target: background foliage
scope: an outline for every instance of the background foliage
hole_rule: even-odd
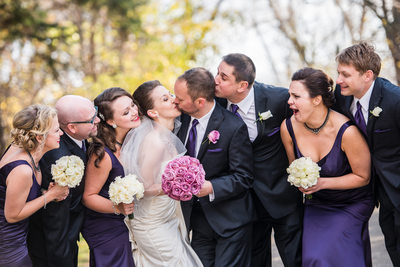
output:
[[[268,0],[232,1],[216,0],[201,1],[189,0],[0,0],[0,153],[9,142],[8,138],[13,115],[22,108],[33,103],[54,104],[55,100],[65,94],[79,94],[92,99],[103,90],[112,86],[120,86],[131,92],[143,81],[157,79],[169,88],[173,86],[175,79],[187,69],[196,66],[216,67],[222,55],[231,52],[242,52],[252,57],[258,68],[257,80],[287,87],[292,73],[300,67],[307,66],[322,68],[333,76],[335,72],[335,56],[341,49],[361,40],[373,41],[384,61],[384,71],[394,83],[400,83],[400,0],[288,0],[276,1]]]

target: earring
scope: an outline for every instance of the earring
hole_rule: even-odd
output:
[[[112,126],[115,130],[117,127],[117,125],[115,123],[113,124],[112,125]]]

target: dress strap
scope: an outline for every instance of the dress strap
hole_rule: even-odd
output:
[[[293,143],[294,150],[296,158],[302,157],[302,155],[297,145],[297,142],[295,137],[291,120],[291,118],[287,118],[286,121],[286,125],[289,133],[292,139]]]
[[[32,170],[32,178],[35,183],[36,179],[35,173],[31,165],[25,160],[15,160],[17,161],[13,161],[6,164],[0,168],[0,183],[5,186],[6,180],[6,179],[11,171],[18,166],[23,165],[28,165]]]
[[[337,145],[341,146],[342,140],[343,135],[345,131],[349,126],[354,125],[354,123],[353,122],[349,120],[350,121],[345,122],[341,127],[339,130],[337,135],[336,138],[334,146],[339,146]]]

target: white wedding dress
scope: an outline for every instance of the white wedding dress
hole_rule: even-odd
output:
[[[174,200],[165,195],[159,195],[161,191],[161,174],[168,161],[185,153],[185,148],[178,138],[169,130],[146,118],[145,117],[140,127],[130,131],[125,139],[121,152],[121,157],[124,168],[125,174],[136,174],[145,187],[145,195],[141,200],[135,200],[134,220],[124,219],[129,230],[135,267],[146,267],[173,266],[192,267],[203,266],[200,260],[190,245],[179,201]]]

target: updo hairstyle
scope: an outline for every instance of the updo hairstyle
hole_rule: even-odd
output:
[[[148,116],[147,111],[154,108],[154,102],[151,96],[151,94],[155,88],[163,85],[157,80],[151,80],[153,81],[149,81],[145,82],[138,87],[133,93],[133,97],[138,103],[139,110],[141,114],[151,119],[153,119],[152,118]]]
[[[305,86],[308,91],[311,98],[321,95],[324,105],[329,109],[335,102],[334,91],[333,87],[334,83],[332,79],[326,74],[322,70],[310,68],[307,67],[299,70],[292,75],[292,81],[297,81],[301,82]]]
[[[11,137],[14,144],[22,148],[28,152],[35,150],[40,144],[36,138],[38,136],[43,136],[45,140],[50,129],[52,124],[53,119],[56,118],[57,114],[56,110],[54,108],[44,105],[39,104],[35,104],[27,107],[23,109],[16,114],[13,119],[13,128],[11,132]],[[42,144],[44,145],[44,141]]]

